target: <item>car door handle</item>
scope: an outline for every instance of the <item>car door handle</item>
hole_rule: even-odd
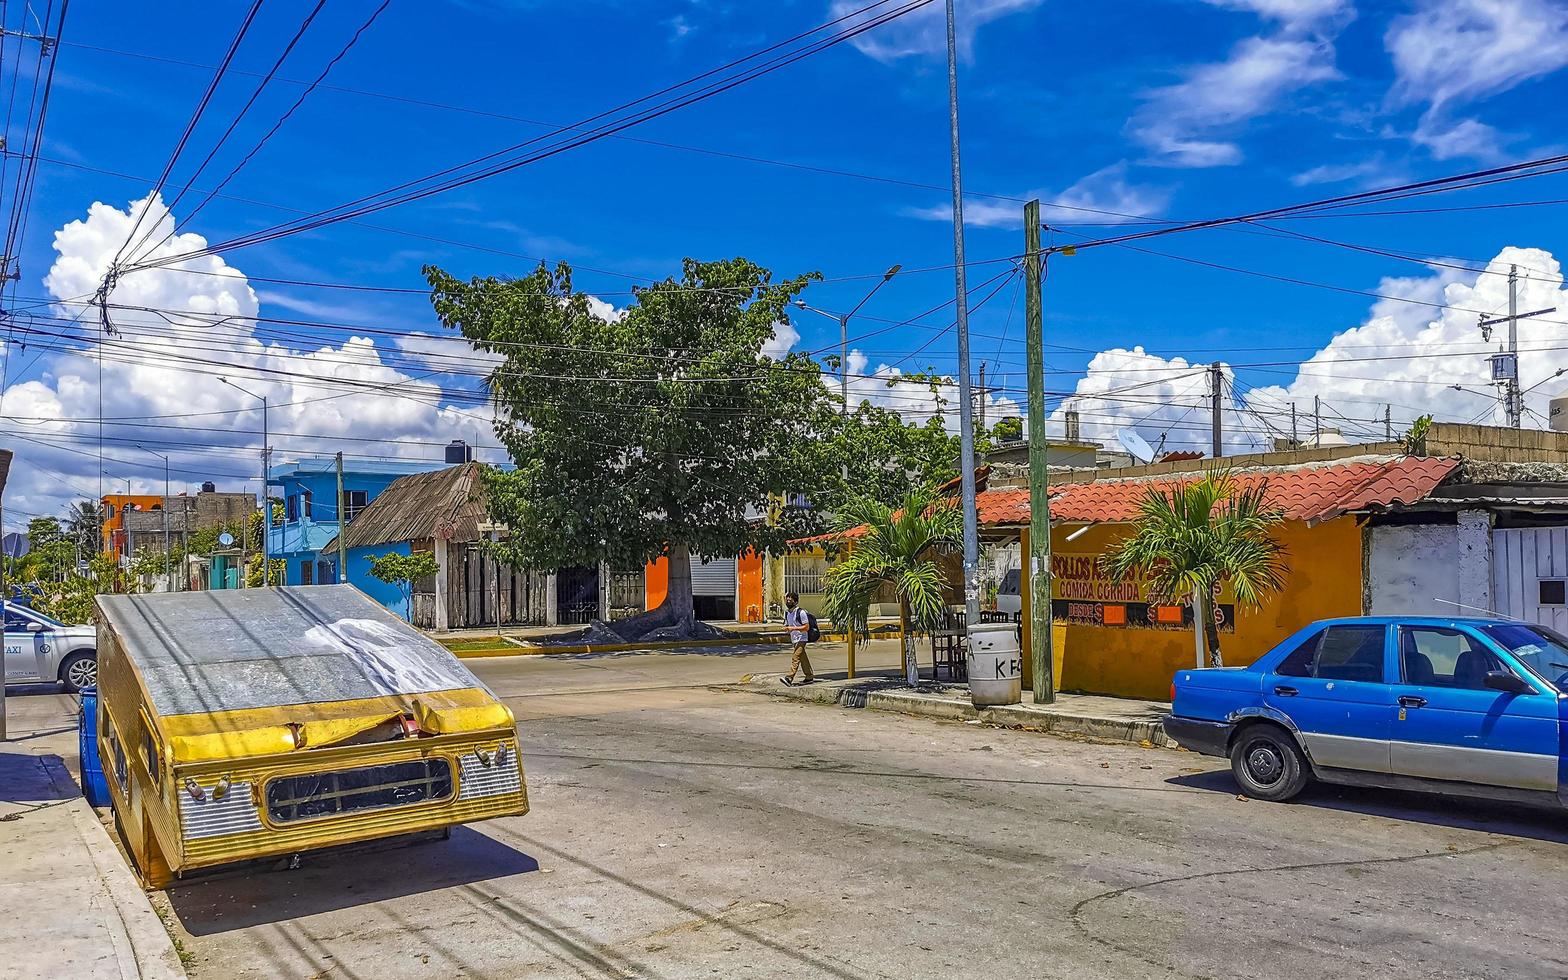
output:
[[[1296,696],[1299,692],[1297,688],[1283,685],[1278,685],[1274,687],[1274,694],[1281,696]]]
[[[1410,708],[1417,708],[1425,706],[1429,703],[1426,698],[1413,695],[1403,695],[1398,698],[1398,702],[1401,707]]]

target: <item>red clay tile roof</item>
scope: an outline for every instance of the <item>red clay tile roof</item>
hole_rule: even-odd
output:
[[[1402,457],[1384,460],[1301,466],[1295,468],[1235,472],[1231,476],[1242,489],[1250,489],[1265,481],[1267,502],[1282,509],[1287,520],[1323,521],[1352,511],[1418,503],[1450,476],[1460,463],[1457,458]],[[1097,523],[1131,521],[1137,516],[1140,503],[1151,486],[1167,489],[1198,479],[1202,474],[1192,473],[1166,479],[1130,478],[1064,484],[1051,488],[1051,518],[1056,521]],[[1030,523],[1029,491],[1025,488],[1007,488],[978,492],[976,499],[980,527],[1021,526]],[[841,536],[826,534],[790,543],[798,546],[824,542]],[[842,536],[853,539],[864,532],[858,527]]]
[[[1266,482],[1266,501],[1282,509],[1289,520],[1322,521],[1351,511],[1416,503],[1428,495],[1453,472],[1460,462],[1456,459],[1403,457],[1384,461],[1361,461],[1269,471],[1238,472],[1231,475],[1240,487],[1247,490]],[[1183,478],[1160,480],[1140,479],[1106,480],[1064,485],[1052,495],[1051,512],[1054,520],[1099,522],[1131,520],[1137,516],[1139,504],[1150,486],[1169,489],[1196,478],[1196,474]],[[1009,498],[990,508],[1014,516],[1019,505]],[[994,491],[998,493],[1023,493],[1023,518],[1002,523],[1027,522],[1027,491]]]

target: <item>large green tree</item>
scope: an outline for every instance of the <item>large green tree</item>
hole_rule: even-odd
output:
[[[492,517],[510,528],[510,538],[498,550],[505,561],[540,569],[599,563],[631,568],[664,554],[670,559],[668,597],[659,608],[613,625],[628,639],[668,626],[688,633],[693,627],[690,553],[705,559],[733,556],[749,548],[780,548],[787,539],[811,530],[811,512],[785,508],[779,521],[762,520],[781,496],[815,491],[838,465],[826,450],[836,425],[836,403],[813,360],[795,352],[776,359],[761,353],[811,275],[776,281],[768,270],[742,258],[710,262],[686,259],[680,277],[635,290],[626,310],[609,316],[573,288],[569,266],[540,267],[524,278],[460,280],[435,267],[426,268],[435,310],[444,323],[498,359],[488,379],[497,414],[495,430],[516,468],[486,475]]]

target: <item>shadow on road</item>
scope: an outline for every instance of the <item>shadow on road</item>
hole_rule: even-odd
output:
[[[59,754],[37,755],[26,753],[0,752],[0,802],[17,803],[35,803],[77,798],[81,794],[79,787]]]
[[[1495,834],[1500,834],[1552,843],[1568,843],[1568,830],[1562,826],[1561,813],[1552,809],[1456,796],[1377,788],[1344,786],[1314,782],[1299,796],[1286,805],[1314,807]],[[1239,789],[1229,769],[1173,777],[1165,782],[1171,785],[1237,795]]]
[[[539,870],[536,859],[469,827],[456,827],[450,839],[411,838],[303,854],[299,868],[285,871],[287,859],[256,862],[181,882],[168,889],[166,895],[182,926],[194,936],[205,936],[300,918]]]

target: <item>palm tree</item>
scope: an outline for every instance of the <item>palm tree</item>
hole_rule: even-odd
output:
[[[826,611],[835,624],[865,631],[871,601],[884,589],[891,590],[899,605],[906,679],[912,687],[920,682],[913,629],[934,628],[945,612],[943,568],[937,556],[962,544],[962,512],[949,500],[936,498],[929,490],[912,490],[894,507],[869,499],[852,500],[836,512],[837,530],[857,534],[826,576]]]
[[[83,556],[96,555],[103,548],[100,538],[103,519],[101,506],[98,501],[83,499],[72,502],[67,511],[65,521],[66,535],[78,548]]]
[[[1221,584],[1230,583],[1239,604],[1256,607],[1284,587],[1286,570],[1282,547],[1269,532],[1283,520],[1282,512],[1264,503],[1266,484],[1243,490],[1229,473],[1211,471],[1195,482],[1167,490],[1152,486],[1142,501],[1134,533],[1113,547],[1102,560],[1109,574],[1120,577],[1137,572],[1146,578],[1151,597],[1172,600],[1192,595],[1200,667],[1205,640],[1210,666],[1223,666],[1213,596]]]

